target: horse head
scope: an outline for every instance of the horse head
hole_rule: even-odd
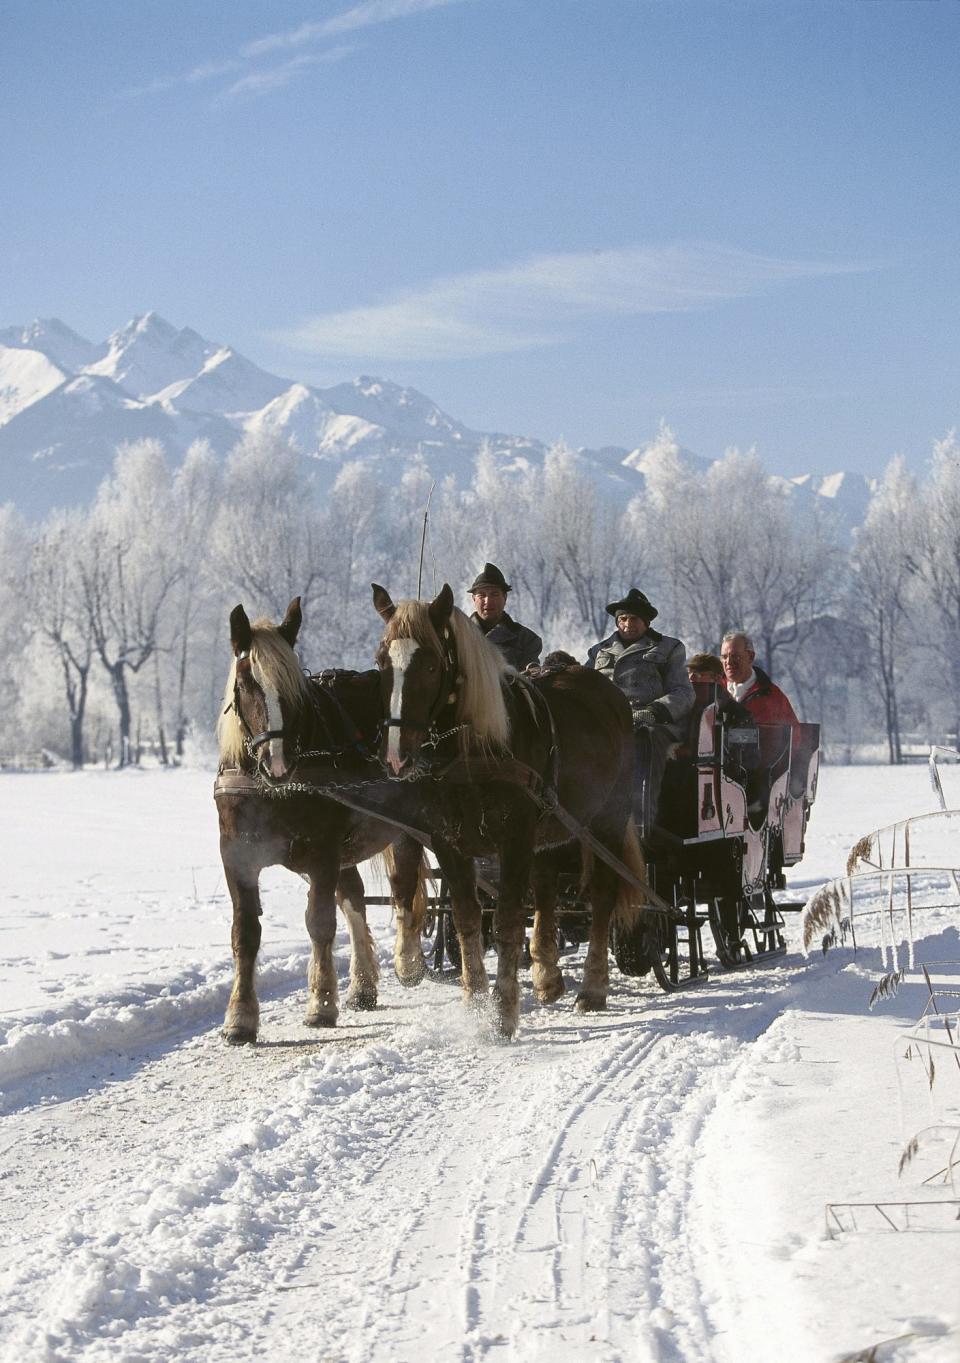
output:
[[[413,769],[417,753],[425,737],[436,729],[439,717],[456,706],[459,666],[453,619],[453,591],[446,583],[432,602],[408,601],[394,604],[385,588],[372,583],[373,601],[386,626],[376,657],[381,679],[381,693],[385,718],[383,723],[384,737],[381,755],[395,776]]]
[[[293,650],[302,621],[301,598],[297,597],[290,602],[283,620],[278,626],[262,619],[251,624],[242,605],[237,605],[229,616],[234,662],[227,685],[227,706],[221,721],[220,732],[221,759],[240,761],[244,750],[261,770],[275,780],[286,779],[294,758],[291,724],[305,686],[299,664]]]

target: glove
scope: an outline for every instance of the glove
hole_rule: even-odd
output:
[[[631,707],[633,718],[634,731],[653,728],[657,723],[669,723],[671,719],[669,711],[659,702],[655,701],[648,705],[641,705],[636,702],[631,702]]]

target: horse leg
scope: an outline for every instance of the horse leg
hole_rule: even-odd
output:
[[[422,948],[421,931],[426,909],[426,897],[423,881],[423,848],[419,842],[405,834],[393,846],[387,859],[391,891],[396,908],[397,927],[394,954],[395,973],[400,984],[410,987],[418,985],[426,974],[426,965]]]
[[[552,1003],[561,997],[565,987],[562,973],[559,967],[559,953],[556,929],[556,906],[558,894],[558,877],[557,854],[554,849],[547,849],[535,855],[533,864],[532,883],[535,911],[530,946],[532,965],[532,980],[535,997],[540,1004]]]
[[[582,987],[576,998],[575,1007],[579,1012],[600,1011],[606,1009],[609,981],[609,927],[618,892],[619,880],[615,872],[598,857],[593,857],[589,887],[591,918],[589,944],[584,966]]]
[[[379,965],[374,944],[367,921],[363,882],[356,867],[341,868],[336,891],[336,900],[346,919],[351,942],[350,983],[344,1006],[357,1010],[372,1010],[376,1008]]]
[[[310,885],[305,919],[312,946],[312,955],[308,973],[308,1002],[304,1022],[306,1026],[331,1027],[336,1025],[339,1010],[337,979],[333,955],[333,945],[336,929],[336,900],[335,893],[340,867],[326,858],[314,860],[307,870]]]
[[[226,882],[233,905],[231,940],[235,974],[234,981],[223,1024],[222,1035],[231,1045],[256,1042],[259,1022],[259,1008],[255,985],[256,962],[261,940],[261,904],[259,890],[260,863],[249,854],[245,847],[222,842],[221,849]]]
[[[482,929],[482,909],[476,891],[476,876],[473,860],[437,840],[435,848],[440,869],[449,886],[453,920],[457,931],[462,958],[461,975],[466,1003],[473,1002],[489,991],[489,983],[483,958]]]
[[[499,1031],[504,1038],[512,1038],[516,1033],[519,1021],[519,985],[518,976],[524,940],[524,903],[530,880],[534,829],[531,820],[518,817],[511,821],[510,832],[500,846],[500,883],[494,923],[494,934],[498,956],[496,983],[494,993]]]

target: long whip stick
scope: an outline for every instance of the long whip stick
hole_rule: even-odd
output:
[[[430,503],[436,483],[435,485],[435,480],[431,485],[424,512],[420,552],[418,575],[417,599],[420,599],[421,595],[422,578],[425,546],[427,532]]]

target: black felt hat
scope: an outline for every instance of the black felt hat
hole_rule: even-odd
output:
[[[494,564],[487,562],[468,590],[472,594],[483,586],[492,586],[500,588],[505,594],[511,592],[511,587],[506,581],[500,569]]]
[[[650,602],[644,593],[633,586],[628,592],[625,598],[609,603],[606,607],[606,612],[615,618],[618,614],[629,614],[638,616],[649,624],[656,618],[659,612]]]

